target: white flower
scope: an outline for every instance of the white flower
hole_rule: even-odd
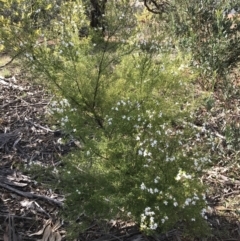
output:
[[[162,202],[166,205],[169,203],[166,201]]]
[[[152,188],[148,189],[148,192],[152,194],[154,193]]]
[[[200,134],[198,132],[196,135],[197,139],[201,138],[200,137]]]
[[[159,135],[161,135],[161,132],[158,130],[155,132]]]
[[[195,193],[193,199],[198,200],[199,200],[199,198]]]
[[[111,125],[112,123],[112,118],[109,118],[108,120],[108,124]]]
[[[187,198],[185,202],[185,204],[187,207],[192,200],[189,198]]]
[[[152,148],[153,147],[157,145],[157,140],[154,140],[151,144]]]
[[[146,207],[145,209],[145,213],[150,211],[152,209],[150,207]]]
[[[181,176],[179,172],[178,174],[175,178],[176,181],[179,181],[181,178]]]
[[[201,216],[204,217],[206,212],[206,209],[204,207],[201,211]]]
[[[159,191],[156,187],[154,190],[155,193],[159,192]]]
[[[173,204],[175,207],[179,205],[177,204],[179,203],[175,202]]]
[[[146,218],[147,217],[143,214],[141,214],[141,222],[144,222]]]
[[[57,105],[57,101],[52,101],[51,106],[53,107]]]
[[[64,144],[63,140],[61,139],[63,138],[59,138],[57,141],[57,143],[62,144]]]
[[[142,150],[138,150],[138,155],[141,155],[139,156],[143,155],[143,154]]]
[[[157,229],[158,226],[157,223],[152,224],[150,225],[150,229],[154,230]]]
[[[191,221],[196,221],[195,218],[192,218]]]
[[[174,155],[173,157],[169,158],[169,162],[170,160],[171,162],[175,160],[175,159]]]
[[[145,184],[143,182],[140,187],[142,189],[140,190],[145,190],[146,188]]]

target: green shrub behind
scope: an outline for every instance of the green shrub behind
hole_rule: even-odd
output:
[[[240,1],[217,1],[211,0],[197,1],[179,1],[171,2],[173,11],[169,15],[169,26],[174,36],[178,38],[180,48],[185,52],[192,52],[192,65],[196,67],[199,71],[202,86],[207,89],[211,89],[224,82],[227,76],[239,62],[240,51],[239,40],[239,31],[240,27],[237,12]],[[227,15],[233,11],[237,14],[230,19],[229,19]]]

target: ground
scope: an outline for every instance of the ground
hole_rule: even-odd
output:
[[[51,94],[35,81],[27,76],[25,69],[19,69],[14,60],[10,65],[0,68],[0,206],[0,240],[8,241],[29,240],[71,240],[66,238],[66,229],[69,224],[61,219],[60,213],[64,203],[64,195],[58,190],[51,189],[48,183],[57,178],[50,171],[38,172],[38,167],[56,167],[61,165],[61,157],[76,147],[76,140],[69,138],[67,143],[63,144],[60,139],[66,137],[56,122],[55,129],[49,121],[47,109],[52,98]],[[213,134],[217,143],[217,149],[213,150],[214,164],[206,172],[202,179],[209,187],[209,191],[207,199],[209,207],[208,214],[208,221],[212,228],[212,236],[208,238],[201,237],[194,240],[240,240],[240,224],[239,220],[240,210],[240,185],[239,170],[240,130],[238,132],[240,116],[240,100],[238,88],[238,81],[232,83],[231,95],[226,97],[221,93],[216,92],[210,97],[206,99],[206,105],[201,108],[196,116],[196,128],[201,127],[204,123],[207,130]],[[176,229],[171,230],[167,233],[147,236],[140,232],[137,226],[130,221],[126,223],[119,220],[103,221],[93,220],[91,225],[85,231],[79,232],[78,241],[102,240],[124,240],[133,241],[154,240],[158,241],[173,240],[191,240],[182,236],[180,231]],[[9,61],[9,57],[2,55],[0,62],[1,67]],[[36,171],[29,171],[30,167]],[[236,75],[235,80],[239,80]]]

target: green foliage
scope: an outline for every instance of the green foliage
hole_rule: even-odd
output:
[[[170,26],[171,30],[179,40],[179,45],[183,51],[192,53],[192,65],[196,67],[200,72],[201,83],[204,88],[209,89],[216,87],[218,81],[224,81],[226,76],[239,62],[240,51],[239,38],[239,30],[240,28],[237,14],[230,19],[228,15],[233,8],[236,12],[240,2],[238,1],[217,1],[211,0],[197,1],[181,0],[172,3],[175,7],[171,14]]]
[[[192,148],[186,140],[188,135],[182,131],[176,131],[169,122],[167,117],[161,112],[162,108],[154,101],[142,104],[120,100],[115,106],[106,120],[106,129],[102,134],[94,133],[89,139],[85,138],[84,150],[66,157],[66,165],[61,172],[61,186],[64,186],[67,193],[71,193],[66,204],[67,212],[71,214],[74,210],[96,218],[112,218],[116,216],[126,218],[128,214],[135,220],[139,222],[144,231],[153,230],[158,226],[161,231],[166,231],[179,221],[186,221],[190,234],[200,234],[194,229],[202,225],[200,213],[205,205],[202,194],[204,190],[198,179],[200,165],[207,161],[199,157],[197,152],[191,153],[192,149],[186,152],[185,148]]]
[[[130,218],[137,222],[144,231],[149,232],[156,230],[164,231],[180,222],[185,224],[186,231],[197,235],[206,234],[205,209],[205,188],[199,181],[199,176],[204,167],[209,161],[193,143],[198,134],[189,123],[190,113],[194,108],[195,100],[190,90],[190,84],[194,75],[188,66],[189,56],[174,52],[161,51],[158,47],[164,36],[148,36],[148,47],[144,41],[139,41],[139,27],[136,22],[137,17],[126,1],[113,1],[108,4],[105,19],[108,24],[105,38],[99,35],[99,30],[91,29],[87,38],[79,38],[79,29],[89,24],[85,14],[85,8],[81,1],[69,1],[61,5],[57,17],[51,19],[49,28],[35,28],[28,34],[22,29],[20,40],[12,37],[17,29],[9,27],[9,22],[3,18],[2,25],[5,29],[0,31],[2,37],[9,31],[9,45],[15,46],[17,51],[22,51],[30,69],[42,79],[55,92],[56,100],[51,103],[50,113],[55,115],[63,129],[81,141],[82,149],[66,156],[63,168],[59,170],[60,187],[68,194],[66,202],[66,216],[71,220],[76,212],[91,218]],[[44,7],[47,12],[53,8]]]
[[[4,47],[8,54],[13,56],[25,54],[30,49],[34,48],[35,44],[39,40],[42,28],[47,28],[50,26],[52,19],[56,19],[58,15],[60,10],[59,1],[39,0],[35,1],[15,0],[11,0],[7,1],[1,1],[0,4],[1,8],[0,13],[0,37],[2,46],[0,47],[3,48]]]
[[[189,98],[187,87],[190,75],[185,75],[185,69],[181,69],[179,59],[175,55],[175,61],[170,57],[161,56],[163,64],[155,61],[152,55],[138,49],[125,56],[121,56],[121,62],[115,65],[114,71],[108,74],[107,88],[99,89],[101,97],[96,104],[97,113],[87,112],[77,106],[73,106],[66,100],[60,100],[53,103],[52,110],[61,120],[61,124],[70,132],[80,138],[84,149],[66,156],[64,168],[60,170],[61,185],[69,195],[66,204],[66,217],[74,211],[92,218],[112,218],[117,216],[123,219],[130,218],[138,222],[143,230],[147,232],[152,231],[159,227],[161,231],[165,231],[176,224],[179,220],[187,223],[187,230],[192,234],[206,233],[206,226],[201,215],[201,210],[205,207],[204,188],[199,182],[198,177],[208,160],[202,157],[200,151],[191,145],[192,137],[197,134],[190,126],[181,123],[188,120],[186,103]],[[86,79],[81,89],[85,89],[86,83],[90,83],[94,76],[84,75]],[[87,91],[92,86],[87,84]],[[101,126],[97,120],[101,120]]]

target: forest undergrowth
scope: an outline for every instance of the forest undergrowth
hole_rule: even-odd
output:
[[[135,223],[142,234],[156,240],[162,240],[158,234],[167,233],[172,229],[177,230],[182,234],[174,234],[177,238],[192,239],[226,240],[239,237],[238,207],[239,169],[239,74],[238,70],[239,52],[239,21],[237,17],[229,19],[227,14],[233,6],[229,3],[216,2],[208,0],[197,3],[190,1],[173,2],[167,5],[168,12],[152,1],[152,6],[131,1],[128,3],[116,1],[106,4],[103,0],[97,22],[97,26],[93,27],[93,19],[89,19],[88,11],[96,13],[96,5],[90,6],[83,1],[69,1],[55,6],[42,0],[31,6],[22,0],[15,5],[11,2],[2,3],[3,7],[13,9],[10,15],[2,14],[0,35],[2,49],[13,59],[21,59],[21,68],[25,67],[27,74],[36,86],[41,84],[51,94],[51,99],[45,107],[44,118],[48,129],[52,133],[64,133],[57,143],[64,146],[70,143],[76,148],[70,148],[66,154],[60,156],[61,165],[56,166],[47,165],[53,178],[52,189],[57,190],[66,197],[62,217],[69,222],[68,238],[72,239],[82,232],[89,232],[93,220],[118,220]],[[8,85],[6,79],[15,75],[2,65],[2,83]],[[155,13],[154,8],[162,9],[161,13]],[[45,168],[37,171],[45,173]],[[18,142],[14,142],[13,147],[17,146]]]

